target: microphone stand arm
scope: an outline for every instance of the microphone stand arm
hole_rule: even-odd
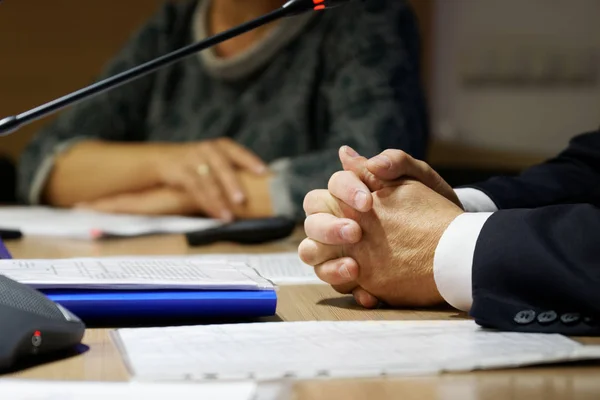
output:
[[[139,78],[178,61],[195,53],[216,45],[237,36],[281,18],[314,10],[313,1],[299,1],[291,0],[282,7],[265,15],[201,41],[187,46],[106,79],[37,107],[17,115],[8,117],[0,120],[0,137],[7,135],[15,131],[25,124],[32,122],[64,108]]]

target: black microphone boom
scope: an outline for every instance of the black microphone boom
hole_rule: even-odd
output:
[[[193,54],[281,18],[315,10],[319,11],[338,6],[351,0],[290,0],[280,8],[265,15],[223,32],[160,57],[74,92],[15,116],[11,116],[0,120],[0,137],[7,135],[15,131],[25,124],[29,123],[74,104],[141,77],[180,60]]]

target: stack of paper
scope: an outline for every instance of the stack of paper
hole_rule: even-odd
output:
[[[108,236],[123,236],[123,237],[162,233],[185,233],[203,230],[217,226],[222,223],[212,219],[170,216],[161,217],[119,214],[109,214],[83,210],[48,208],[50,207],[1,207],[0,212],[0,229],[17,230],[26,235],[56,236],[83,239],[96,239]]]
[[[479,327],[472,321],[361,321],[357,322],[292,322],[136,329],[120,329],[112,334],[132,374],[139,380],[188,380],[243,379],[269,380],[287,377],[300,378],[432,374],[448,371],[462,371],[523,366],[527,365],[600,358],[600,346],[585,346],[560,335],[487,331]]]
[[[206,290],[252,290],[273,289],[273,284],[259,274],[245,263],[214,260],[168,259],[90,259],[26,260],[0,260],[0,273],[12,279],[39,289],[72,289],[76,288],[97,289],[183,289]]]
[[[183,260],[190,260],[196,263],[245,263],[257,271],[260,275],[273,282],[279,285],[314,284],[325,284],[316,275],[313,267],[308,265],[301,261],[297,252],[282,252],[280,253],[246,254],[221,254],[187,255],[141,256],[119,256],[100,258],[81,258],[81,260],[92,260],[96,261],[109,260],[134,260],[140,262],[151,262],[159,260],[168,260],[172,262]]]

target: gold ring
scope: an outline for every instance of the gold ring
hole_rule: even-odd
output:
[[[210,172],[210,168],[208,164],[201,164],[197,166],[196,170],[199,175],[204,176],[209,174]]]

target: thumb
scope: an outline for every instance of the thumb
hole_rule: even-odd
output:
[[[349,146],[342,146],[339,151],[339,157],[344,170],[352,172],[367,186],[369,190],[373,192],[381,189],[386,186],[385,182],[374,175],[367,167],[367,159],[359,154]]]
[[[366,166],[370,173],[376,177],[375,179],[386,182],[406,178],[411,178],[420,182],[453,202],[463,209],[463,207],[452,187],[426,162],[415,159],[403,151],[389,149],[370,159],[366,162]]]
[[[440,184],[441,178],[427,163],[416,159],[405,152],[401,150],[389,149],[370,159],[366,163],[366,168],[378,179],[387,181],[410,177],[423,183],[433,189]]]

